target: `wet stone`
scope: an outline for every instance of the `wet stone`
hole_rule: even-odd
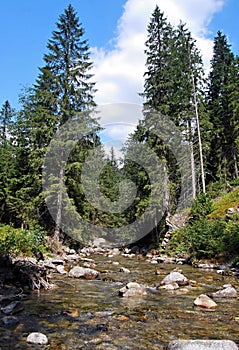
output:
[[[233,342],[229,340],[176,340],[178,341],[174,341],[169,344],[167,349],[170,350],[210,350],[238,350],[238,349],[237,345]]]
[[[182,274],[179,272],[173,271],[163,279],[161,283],[162,285],[176,283],[180,286],[187,285],[189,282],[187,278]]]
[[[216,292],[211,294],[212,297],[215,298],[237,298],[237,290],[235,288],[231,287],[226,287],[228,288],[225,288]]]
[[[35,344],[44,345],[48,344],[48,340],[45,334],[36,332],[32,332],[34,333],[30,333],[27,338],[27,342],[30,343]]]
[[[158,289],[173,290],[179,289],[179,287],[178,283],[174,282],[172,283],[165,284],[163,285],[158,287]]]
[[[129,282],[127,285],[119,290],[119,295],[123,297],[130,297],[139,296],[143,296],[147,295],[147,293],[146,288],[135,282]]]
[[[197,306],[208,309],[213,309],[217,308],[217,305],[211,298],[204,294],[201,294],[200,296],[195,299],[194,304],[196,306]]]
[[[18,301],[14,301],[12,302],[6,306],[1,308],[1,311],[6,315],[14,314],[23,310],[23,305]]]
[[[56,268],[57,272],[63,275],[63,274],[67,274],[67,270],[66,272],[63,265],[58,265]]]
[[[77,278],[94,279],[98,277],[99,273],[98,271],[88,268],[81,267],[79,266],[74,266],[69,272],[69,277]]]
[[[13,327],[19,324],[19,321],[17,317],[13,316],[6,316],[2,318],[2,322],[5,326],[9,327]]]
[[[126,273],[130,273],[130,270],[126,268],[122,267],[120,268],[120,272]]]

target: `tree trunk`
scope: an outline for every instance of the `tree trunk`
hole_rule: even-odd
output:
[[[205,177],[204,168],[203,153],[201,136],[200,127],[199,117],[198,106],[197,98],[193,72],[192,73],[192,78],[193,94],[194,104],[196,120],[197,129],[198,139],[199,151],[200,165],[201,173],[202,189],[203,193],[206,193]]]
[[[189,140],[190,152],[191,170],[191,176],[192,192],[192,196],[194,200],[196,197],[196,180],[195,167],[194,150],[193,143],[192,138],[193,140],[192,130],[191,121],[188,120],[188,132]]]
[[[53,237],[56,244],[58,245],[60,236],[60,233],[62,221],[62,210],[63,194],[64,176],[64,168],[62,167],[60,168],[59,179],[59,188],[57,198],[57,207],[56,220],[56,224],[54,233],[54,237]]]
[[[238,178],[239,177],[239,173],[237,160],[237,156],[235,152],[235,150],[233,156],[234,164],[235,178]]]

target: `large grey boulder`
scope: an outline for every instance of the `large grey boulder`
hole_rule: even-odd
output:
[[[44,345],[48,344],[48,339],[45,334],[36,332],[32,332],[34,333],[30,333],[27,338],[27,342],[30,343],[35,344]]]
[[[179,272],[174,271],[169,274],[161,281],[161,285],[177,283],[179,286],[186,285],[189,283],[188,279],[182,274]]]
[[[167,350],[238,350],[238,348],[236,344],[232,341],[228,340],[178,340],[171,342],[168,346]]]
[[[98,277],[99,273],[98,271],[94,270],[94,269],[77,266],[74,266],[69,272],[69,277],[78,278],[90,279],[94,279]]]

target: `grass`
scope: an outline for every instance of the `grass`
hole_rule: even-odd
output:
[[[237,186],[230,192],[226,194],[222,197],[221,198],[216,200],[213,205],[214,209],[213,212],[208,215],[208,219],[225,218],[228,208],[239,206],[239,186]]]

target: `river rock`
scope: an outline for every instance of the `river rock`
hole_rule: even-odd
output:
[[[86,268],[78,266],[74,266],[69,272],[69,277],[77,278],[94,279],[98,277],[99,273],[99,272],[95,270],[90,268]]]
[[[227,287],[223,289],[211,294],[212,297],[215,298],[237,298],[237,291],[234,287],[230,286],[232,287]]]
[[[147,295],[146,288],[143,286],[135,282],[129,282],[127,285],[119,290],[119,295],[123,297],[130,297],[139,296],[143,296]]]
[[[120,272],[126,273],[130,273],[131,271],[129,269],[122,267],[120,268]]]
[[[201,263],[195,263],[193,266],[197,268],[205,269],[206,270],[217,269],[217,265],[213,264]]]
[[[176,283],[180,286],[185,285],[187,285],[189,282],[187,278],[182,274],[179,272],[173,271],[168,275],[161,281],[161,285]]]
[[[178,283],[174,282],[172,283],[170,283],[159,286],[158,289],[174,290],[179,289],[179,287]]]
[[[65,256],[65,261],[75,261],[80,259],[80,256],[77,254],[70,254]]]
[[[52,258],[51,260],[52,264],[57,265],[64,265],[64,260],[60,258]]]
[[[209,297],[205,294],[201,294],[200,296],[195,299],[194,304],[196,306],[197,306],[209,309],[215,309],[217,306],[217,304]]]
[[[12,301],[11,303],[6,306],[1,308],[1,311],[6,315],[14,314],[23,310],[23,305],[18,301]]]
[[[165,256],[167,257],[163,256],[159,256],[157,259],[158,263],[171,264],[175,264],[176,260],[177,259],[169,257]]]
[[[236,344],[232,341],[228,340],[178,340],[171,342],[168,346],[167,350],[219,350],[238,350],[238,348]]]
[[[47,262],[46,260],[43,264],[44,267],[48,269],[55,269],[56,267],[49,259]]]
[[[57,265],[56,268],[57,272],[63,275],[63,274],[67,274],[67,270],[66,272],[63,265]]]
[[[19,322],[18,318],[14,316],[4,316],[2,319],[2,323],[6,326],[11,327],[16,326]]]
[[[150,262],[152,264],[158,264],[158,261],[153,258]]]
[[[48,344],[48,339],[45,334],[36,332],[32,332],[34,333],[30,333],[27,338],[27,342],[30,343],[35,344],[44,345]]]
[[[111,250],[111,254],[114,255],[120,255],[121,252],[120,252],[119,248],[114,248]]]

